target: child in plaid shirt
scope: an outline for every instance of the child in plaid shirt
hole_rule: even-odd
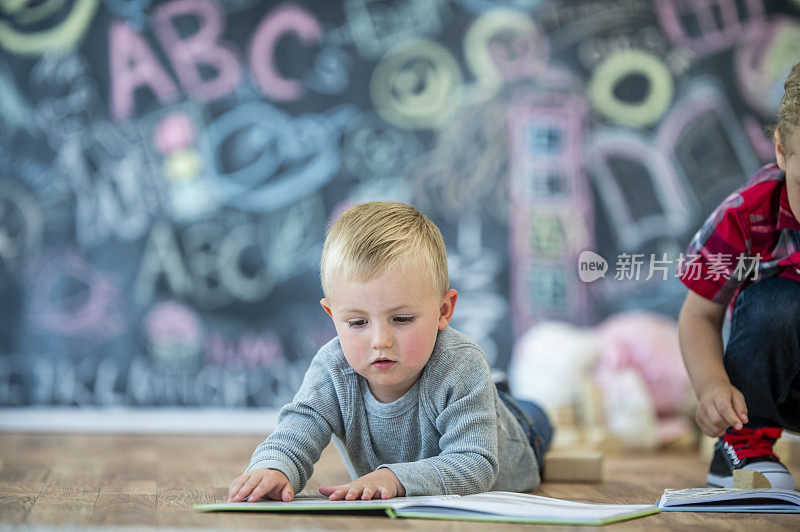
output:
[[[689,291],[680,314],[679,331],[683,357],[699,401],[695,420],[705,434],[719,438],[707,478],[710,486],[732,487],[733,471],[737,469],[755,470],[764,474],[773,487],[794,489],[794,479],[772,450],[783,429],[800,431],[800,243],[800,64],[798,60],[787,78],[774,133],[776,162],[765,166],[741,188],[729,196],[710,216],[692,240],[686,255],[694,259],[680,264],[678,273]],[[730,336],[724,349],[721,332],[727,306],[732,309]]]

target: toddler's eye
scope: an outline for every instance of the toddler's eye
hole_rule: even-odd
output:
[[[365,325],[366,324],[366,320],[362,319],[354,319],[352,320],[348,320],[347,323],[349,327],[361,327]]]
[[[414,316],[399,316],[395,318],[396,322],[405,324],[413,322],[415,318]]]

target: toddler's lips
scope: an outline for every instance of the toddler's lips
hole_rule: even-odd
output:
[[[371,364],[378,370],[386,370],[391,368],[396,362],[388,359],[378,359]]]

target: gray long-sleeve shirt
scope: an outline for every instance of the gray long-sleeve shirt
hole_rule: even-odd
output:
[[[449,327],[439,332],[432,354],[419,379],[405,395],[390,403],[381,403],[373,397],[365,380],[348,365],[337,337],[323,346],[314,357],[294,400],[281,410],[277,429],[254,452],[248,469],[269,468],[279,470],[287,476],[297,493],[304,488],[313,471],[313,466],[334,434],[342,441],[357,474],[362,476],[381,467],[388,467],[402,483],[408,495],[467,494],[492,490],[531,491],[538,487],[540,480],[535,455],[523,429],[499,397],[491,379],[488,362],[479,347],[462,333]]]

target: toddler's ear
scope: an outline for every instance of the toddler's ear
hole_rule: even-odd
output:
[[[330,305],[327,299],[328,298],[321,298],[320,303],[326,313],[332,318],[332,313]]]
[[[775,146],[775,154],[777,163],[780,169],[785,171],[785,154],[780,141],[780,136],[776,129],[773,139]]]
[[[448,289],[448,290],[443,297],[440,306],[440,315],[438,327],[439,330],[444,330],[447,326],[453,315],[455,305],[458,297],[458,292],[454,289]]]

